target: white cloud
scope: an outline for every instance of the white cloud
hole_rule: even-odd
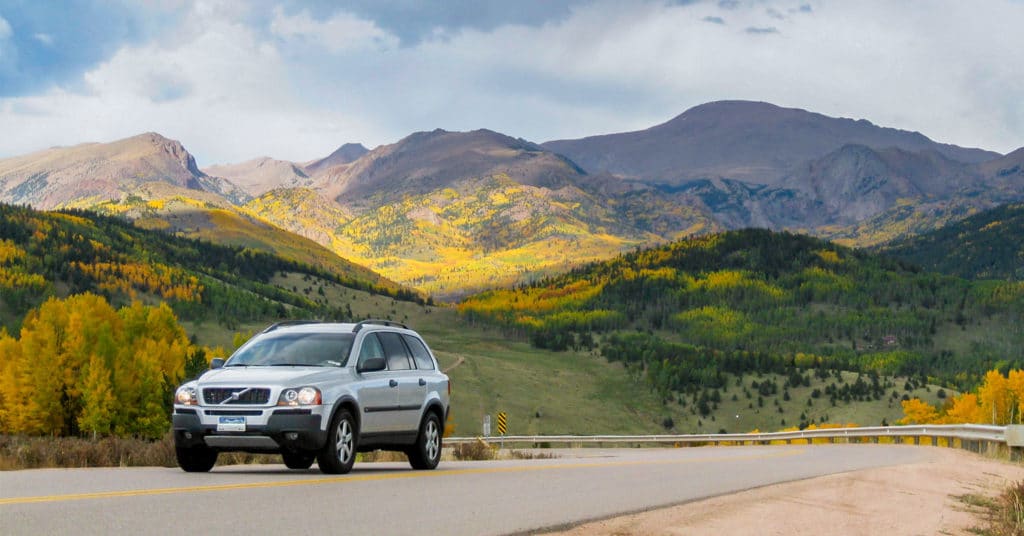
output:
[[[603,1],[573,8],[569,16],[540,26],[506,25],[490,30],[441,31],[414,46],[400,47],[396,38],[373,22],[340,12],[320,21],[306,11],[269,10],[262,26],[246,11],[256,4],[199,1],[172,40],[127,46],[84,76],[84,91],[56,88],[37,96],[0,99],[0,132],[19,132],[18,136],[0,136],[0,155],[13,155],[53,145],[110,140],[152,130],[180,139],[205,164],[245,160],[262,154],[302,161],[325,155],[344,142],[390,143],[416,130],[489,128],[536,141],[645,128],[703,102],[726,99],[762,100],[837,116],[864,118],[880,125],[919,131],[939,141],[1007,152],[1024,145],[1024,64],[1018,58],[1024,39],[1014,22],[1024,20],[1024,2],[998,1],[976,4],[950,0],[895,2],[876,0],[861,2],[738,2],[727,11],[714,2],[681,5]],[[744,29],[770,27],[778,33],[754,35]]]
[[[322,22],[313,19],[309,13],[304,10],[293,16],[287,16],[279,6],[274,11],[274,17],[270,25],[270,30],[274,35],[284,39],[304,39],[322,46],[332,53],[366,50],[386,50],[396,48],[399,44],[399,38],[379,28],[375,23],[344,12],[339,13]]]
[[[54,42],[54,38],[50,34],[44,33],[35,33],[32,37],[39,42],[47,46],[53,46]]]
[[[0,130],[21,133],[0,140],[0,154],[18,154],[58,144],[66,145],[90,141],[109,141],[151,130],[182,141],[197,157],[201,165],[244,160],[263,154],[304,160],[331,152],[339,139],[358,141],[363,134],[375,135],[374,129],[352,115],[320,110],[316,103],[304,102],[279,51],[242,22],[244,13],[226,17],[190,17],[188,31],[180,34],[178,43],[154,42],[142,46],[121,48],[113,57],[84,75],[85,92],[75,93],[59,87],[37,96],[0,99]],[[211,9],[209,4],[202,3],[196,9]]]
[[[0,39],[7,39],[14,33],[10,25],[6,19],[0,16]]]

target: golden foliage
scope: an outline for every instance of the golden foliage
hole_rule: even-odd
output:
[[[33,435],[75,435],[79,433],[110,434],[156,438],[164,434],[169,424],[164,398],[183,376],[185,359],[190,349],[187,336],[167,304],[151,307],[136,303],[116,311],[102,297],[86,293],[63,299],[51,298],[25,317],[19,340],[0,332],[0,426],[0,432]]]
[[[910,423],[925,424],[939,423],[952,424],[988,424],[997,425],[1020,424],[1024,421],[1024,370],[1011,370],[1005,377],[997,370],[991,370],[986,373],[984,382],[975,393],[963,393],[949,401],[948,405],[941,411],[917,399],[902,402],[905,416],[900,422],[904,424]]]

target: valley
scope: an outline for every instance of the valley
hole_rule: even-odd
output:
[[[661,431],[739,432],[836,423],[879,424],[903,417],[902,401],[917,397],[932,405],[978,385],[986,371],[1022,367],[1024,293],[1016,281],[1020,242],[1014,239],[1024,184],[1020,151],[1004,155],[935,142],[920,134],[763,103],[726,101],[701,105],[648,130],[539,144],[488,130],[419,132],[373,150],[348,142],[326,157],[303,163],[265,158],[201,169],[181,143],[152,132],[108,144],[86,144],[0,160],[0,201],[34,207],[3,205],[0,322],[15,337],[26,315],[45,301],[91,291],[115,306],[168,303],[192,340],[193,368],[279,318],[357,319],[375,316],[409,323],[425,335],[455,379],[455,429],[475,433],[482,415],[507,411],[517,433],[653,433]]]

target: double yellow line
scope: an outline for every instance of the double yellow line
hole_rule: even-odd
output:
[[[406,471],[395,473],[379,473],[306,479],[163,488],[96,492],[72,494],[0,498],[0,506],[25,504],[162,495],[273,488],[309,485],[319,485],[352,482],[381,481],[417,478],[442,477],[465,475],[575,469],[654,465],[669,465],[766,459],[800,455],[804,453],[805,449],[793,449],[788,451],[753,455],[719,456],[672,460],[646,460],[526,465],[513,467],[484,467],[431,471]]]

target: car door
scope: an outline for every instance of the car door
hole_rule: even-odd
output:
[[[423,406],[426,394],[426,384],[419,371],[415,369],[415,364],[406,345],[403,341],[401,334],[394,332],[381,332],[379,336],[387,357],[389,369],[398,383],[398,409],[395,423],[396,427],[394,431],[405,432],[418,431],[419,427],[420,413]]]
[[[397,411],[399,404],[399,397],[398,381],[387,368],[375,371],[360,371],[369,359],[386,357],[385,351],[376,333],[368,333],[362,341],[357,361],[357,373],[360,377],[360,385],[357,396],[363,413],[361,420],[361,435],[371,435],[390,432],[397,429]]]

